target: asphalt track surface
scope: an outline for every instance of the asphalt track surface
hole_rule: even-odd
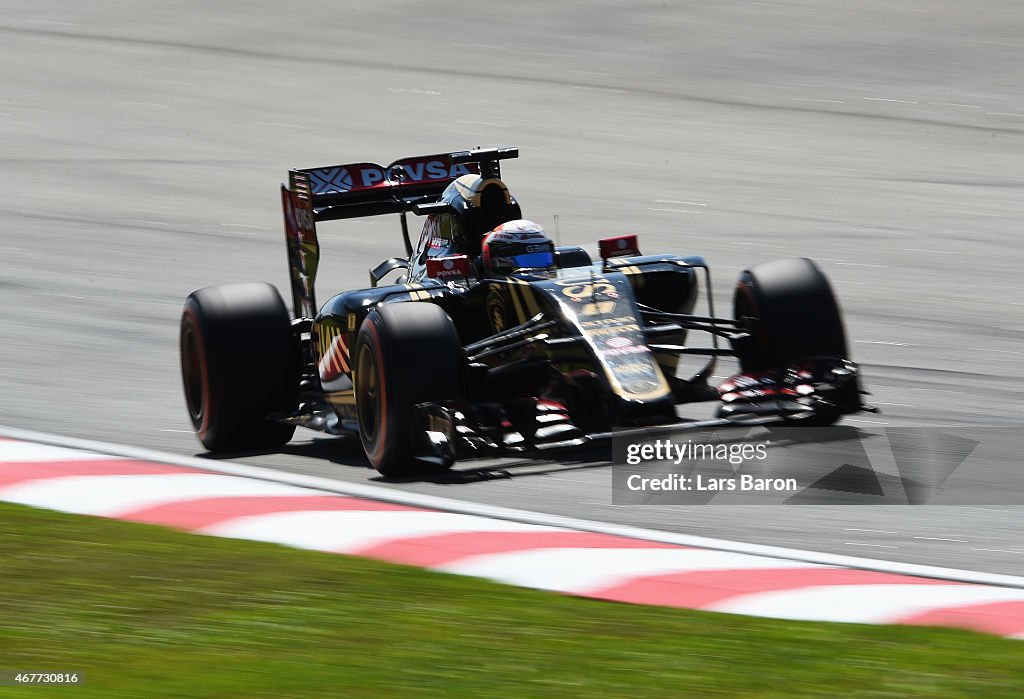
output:
[[[263,279],[287,287],[277,185],[288,168],[394,158],[493,143],[518,143],[523,157],[503,169],[527,216],[549,226],[558,214],[560,243],[590,244],[603,235],[637,232],[645,250],[702,254],[712,263],[718,309],[726,308],[733,279],[746,264],[792,254],[819,259],[843,302],[853,351],[883,412],[847,422],[870,436],[891,427],[920,426],[977,435],[976,480],[964,486],[981,506],[614,506],[609,466],[600,453],[460,465],[450,477],[389,487],[506,506],[742,541],[1017,575],[1024,573],[1022,449],[1024,304],[1020,292],[1024,125],[1024,10],[1015,2],[511,3],[489,8],[446,2],[325,3],[97,2],[0,2],[0,173],[0,424],[191,454],[201,451],[187,424],[177,369],[177,322],[183,297],[198,286]],[[367,268],[401,250],[396,220],[381,218],[322,226],[321,294],[365,284]],[[243,462],[356,482],[374,481],[355,442],[303,432],[282,453],[240,456]],[[794,444],[784,454],[796,469],[822,459],[820,444]],[[712,408],[695,405],[686,414],[706,418]]]

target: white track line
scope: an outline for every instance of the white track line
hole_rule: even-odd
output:
[[[1024,589],[1024,577],[881,560],[756,544],[640,528],[495,506],[403,491],[382,486],[341,481],[280,471],[272,469],[178,455],[146,449],[92,440],[81,439],[0,426],[0,435],[20,439],[187,467],[382,501],[504,520],[566,528],[687,546],[828,565],[955,581]]]

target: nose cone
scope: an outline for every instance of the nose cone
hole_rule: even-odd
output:
[[[632,288],[625,276],[619,273],[608,273],[571,280],[560,280],[547,285],[549,291],[557,294],[567,322],[573,324],[583,337],[593,362],[605,379],[612,411],[620,424],[631,425],[672,420],[675,416],[674,399],[666,378],[647,344],[640,322]]]

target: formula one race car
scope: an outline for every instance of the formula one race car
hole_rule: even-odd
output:
[[[358,434],[369,462],[385,476],[408,476],[448,467],[461,458],[584,444],[622,429],[677,423],[677,404],[717,400],[719,418],[735,421],[772,419],[803,424],[830,424],[845,414],[865,410],[857,367],[850,359],[841,313],[826,277],[810,259],[792,258],[755,265],[742,273],[735,289],[733,319],[714,316],[709,269],[703,258],[670,254],[642,255],[635,235],[601,239],[597,262],[581,247],[554,245],[537,225],[523,219],[519,205],[500,178],[500,161],[519,156],[516,148],[492,148],[402,159],[386,167],[365,163],[289,171],[289,185],[281,188],[292,289],[291,313],[274,286],[259,283],[218,286],[194,291],[185,302],[180,335],[181,366],[188,411],[201,443],[212,452],[278,447],[290,440],[297,425],[337,434]],[[319,258],[316,222],[398,213],[407,257],[388,259],[370,271],[370,288],[340,293],[318,308],[313,290]],[[707,384],[718,356],[737,356],[741,372],[714,389]],[[681,356],[706,355],[692,375],[678,376]],[[409,212],[426,217],[416,246],[410,239],[407,218]],[[707,315],[693,314],[701,286],[706,290]],[[710,347],[686,344],[694,332],[707,334]]]

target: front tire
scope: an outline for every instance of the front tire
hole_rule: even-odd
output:
[[[809,358],[824,357],[850,358],[842,314],[827,278],[814,262],[806,258],[789,258],[756,265],[743,272],[739,278],[734,297],[734,317],[739,320],[747,319],[750,337],[737,343],[735,348],[741,371],[752,372],[784,367],[788,364]]]
[[[462,397],[464,353],[452,320],[443,309],[433,304],[417,302],[401,302],[380,305],[367,315],[356,338],[353,367],[353,380],[361,441],[367,457],[373,467],[385,477],[402,477],[420,475],[435,468],[416,462],[413,457],[413,446],[418,436],[413,406],[421,402],[450,400]]]
[[[190,294],[185,303],[181,320],[179,340],[183,383],[189,416],[202,444],[211,452],[221,452],[273,448],[288,443],[296,427],[265,419],[271,413],[292,413],[298,404],[298,357],[287,308],[274,286],[263,283],[245,283],[204,288]]]

